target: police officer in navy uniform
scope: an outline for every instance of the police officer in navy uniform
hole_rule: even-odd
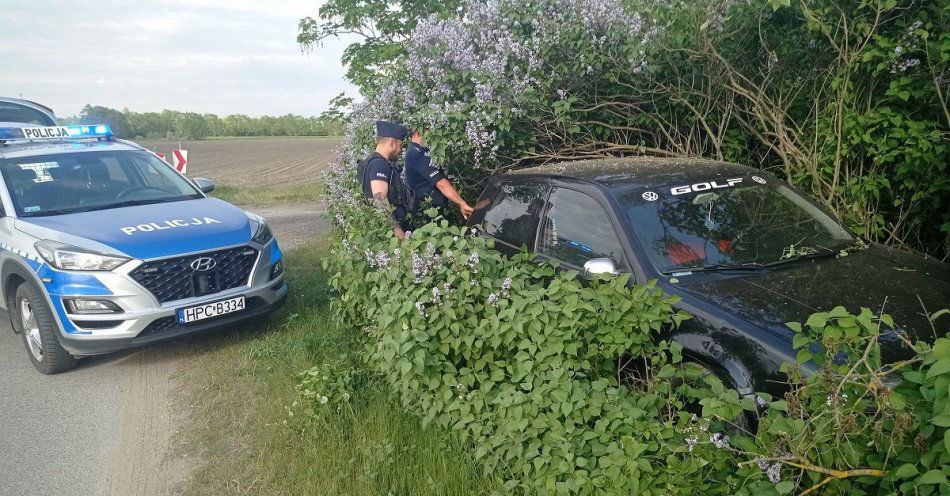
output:
[[[421,131],[413,130],[411,140],[406,152],[406,179],[409,187],[414,191],[416,200],[418,205],[423,205],[427,198],[431,201],[431,205],[444,213],[449,201],[456,204],[460,208],[462,216],[467,219],[473,210],[458,193],[456,189],[446,177],[442,168],[432,164],[428,147],[423,144]]]
[[[408,133],[408,129],[396,123],[385,121],[376,121],[377,144],[374,152],[366,158],[358,170],[363,191],[364,197],[373,202],[394,219],[393,231],[398,239],[403,240],[405,236],[406,220],[408,212],[407,207],[398,196],[399,190],[402,186],[401,169],[395,166],[393,162],[397,160],[402,151],[402,143]]]

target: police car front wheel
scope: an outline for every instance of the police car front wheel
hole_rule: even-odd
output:
[[[17,288],[15,294],[15,304],[11,313],[12,323],[21,335],[29,358],[37,370],[44,374],[54,374],[68,370],[75,366],[77,359],[68,353],[60,344],[56,334],[56,328],[53,315],[38,289],[28,282],[23,282]]]

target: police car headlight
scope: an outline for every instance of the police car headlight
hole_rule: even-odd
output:
[[[42,240],[34,244],[37,251],[48,264],[56,269],[63,270],[86,271],[107,271],[112,270],[127,262],[129,258],[103,254],[73,246],[49,240]]]
[[[272,233],[264,218],[252,213],[246,212],[250,220],[252,232],[254,233],[251,240],[257,243],[264,244],[270,241],[273,237]]]

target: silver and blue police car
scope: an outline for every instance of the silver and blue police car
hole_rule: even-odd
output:
[[[181,335],[226,326],[270,314],[283,304],[288,289],[283,276],[282,251],[263,218],[208,195],[215,187],[209,179],[187,179],[153,153],[136,144],[114,138],[108,125],[86,126],[36,126],[0,128],[0,305],[9,315],[14,331],[21,334],[28,356],[39,371],[50,375],[73,367],[79,357],[110,352]]]

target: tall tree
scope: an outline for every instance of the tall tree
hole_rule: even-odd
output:
[[[432,15],[442,15],[458,12],[461,0],[329,0],[320,7],[316,17],[307,17],[300,19],[297,40],[306,50],[317,47],[328,38],[352,35],[358,36],[362,40],[349,44],[344,51],[342,61],[347,68],[346,77],[366,94],[374,94],[379,88],[379,75],[387,73],[392,67],[399,66],[408,54],[403,43],[419,22]]]

